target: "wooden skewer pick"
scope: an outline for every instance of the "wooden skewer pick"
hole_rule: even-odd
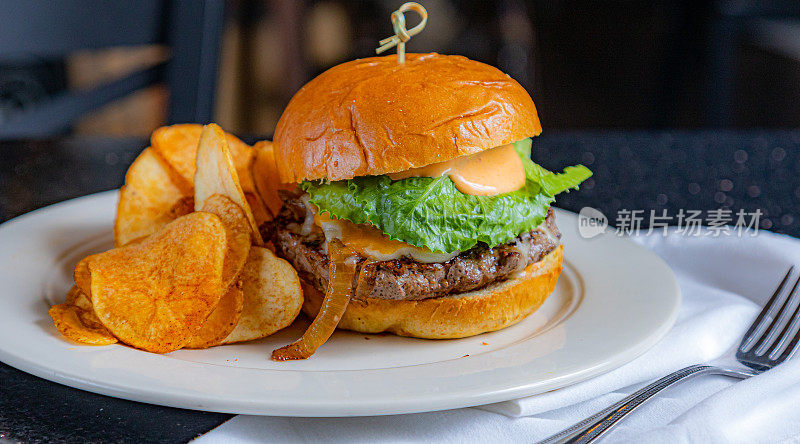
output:
[[[422,31],[426,25],[427,17],[427,11],[423,6],[415,2],[407,2],[391,14],[391,20],[395,34],[379,42],[380,46],[376,49],[376,53],[379,54],[397,45],[398,63],[403,64],[405,60],[405,43],[412,37]],[[404,13],[408,11],[413,11],[418,13],[422,18],[421,22],[410,30],[406,29]]]

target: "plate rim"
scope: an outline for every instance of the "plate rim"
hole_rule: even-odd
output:
[[[474,406],[510,400],[533,395],[574,384],[619,367],[637,358],[662,339],[675,323],[681,303],[680,288],[674,273],[655,253],[628,239],[621,239],[658,262],[676,291],[670,312],[666,314],[665,321],[643,338],[624,349],[589,367],[543,380],[536,380],[523,384],[517,382],[494,388],[489,392],[477,388],[470,391],[461,391],[458,397],[437,397],[433,395],[426,399],[418,394],[413,399],[394,398],[390,406],[382,399],[348,400],[348,406],[343,406],[341,400],[326,402],[314,401],[311,407],[307,401],[301,402],[276,404],[266,400],[245,402],[241,400],[202,396],[173,388],[166,391],[161,387],[140,387],[136,389],[85,378],[73,373],[55,370],[34,360],[8,351],[4,345],[0,344],[0,361],[20,370],[48,380],[87,391],[129,400],[174,407],[226,413],[280,416],[330,417],[339,416],[370,416],[426,412]],[[0,224],[0,237],[8,228],[50,212],[56,212],[87,201],[116,200],[117,190],[111,190],[64,201],[29,212]],[[569,259],[565,257],[565,268],[570,267],[582,288],[585,284],[582,275]],[[330,372],[374,372],[397,371],[409,367],[397,367],[397,369],[337,370]],[[275,370],[265,369],[236,368],[240,371],[269,372]],[[557,208],[560,218],[564,214],[576,215]],[[580,311],[581,302],[573,311]],[[200,365],[214,365],[203,363],[193,363]],[[434,364],[417,364],[421,366]],[[293,371],[287,369],[280,372]]]

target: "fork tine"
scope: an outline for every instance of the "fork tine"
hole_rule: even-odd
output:
[[[784,287],[794,268],[794,266],[792,265],[764,307],[750,326],[743,337],[740,347],[741,351],[745,352],[753,348],[753,341],[758,338],[753,338],[753,334],[758,328],[769,311],[770,312],[773,306],[777,301]]]
[[[800,313],[800,303],[798,303],[792,315],[788,320],[779,337],[775,342],[775,344],[765,356],[769,357],[774,353],[781,349],[781,346],[789,339],[789,335],[792,329],[798,321],[798,316]],[[784,350],[779,357],[776,358],[776,365],[781,363],[792,354],[800,338],[800,329],[798,329],[788,346]]]
[[[782,322],[786,319],[785,315],[795,299],[797,292],[798,285],[800,282],[800,277],[799,275],[788,295],[784,300],[780,308],[773,318],[766,330],[762,333],[760,340],[753,347],[755,354],[761,356],[766,355],[766,351],[776,340],[778,331]],[[791,324],[791,318],[787,325]]]
[[[776,365],[783,362],[793,355],[797,348],[798,342],[800,339],[800,330],[795,334],[792,340],[781,355],[776,359]]]

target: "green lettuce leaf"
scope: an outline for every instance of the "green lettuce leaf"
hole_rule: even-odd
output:
[[[577,189],[580,183],[592,176],[592,172],[586,167],[582,165],[572,166],[566,167],[563,173],[554,173],[547,170],[531,160],[531,153],[532,139],[528,138],[521,141],[515,142],[513,145],[523,161],[527,178],[536,182],[541,186],[545,193],[554,196],[570,189]]]
[[[507,242],[523,232],[529,231],[541,224],[556,193],[575,187],[592,173],[582,165],[567,168],[562,174],[551,173],[530,160],[530,138],[515,144],[526,170],[526,184],[519,190],[495,196],[474,196],[461,193],[447,175],[436,178],[409,178],[393,182],[388,176],[368,176],[330,183],[305,181],[300,186],[310,194],[310,201],[318,207],[320,212],[361,224],[369,224],[375,226],[391,238],[434,251],[450,252],[467,250],[482,242],[492,247]]]

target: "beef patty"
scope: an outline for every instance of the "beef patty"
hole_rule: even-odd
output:
[[[471,249],[460,253],[446,262],[434,263],[422,263],[406,257],[394,260],[361,262],[354,297],[362,299],[368,297],[398,300],[419,300],[476,290],[495,282],[508,279],[531,263],[537,262],[557,247],[560,234],[555,225],[553,212],[550,208],[542,227],[522,234],[507,243],[491,248],[482,243]],[[306,208],[299,195],[287,196],[285,206],[274,220],[260,227],[264,238],[272,241],[279,255],[291,263],[302,279],[324,293],[327,285],[329,273],[329,258],[326,253],[325,239],[322,230],[315,225],[309,234],[303,235],[300,228],[306,217]]]

